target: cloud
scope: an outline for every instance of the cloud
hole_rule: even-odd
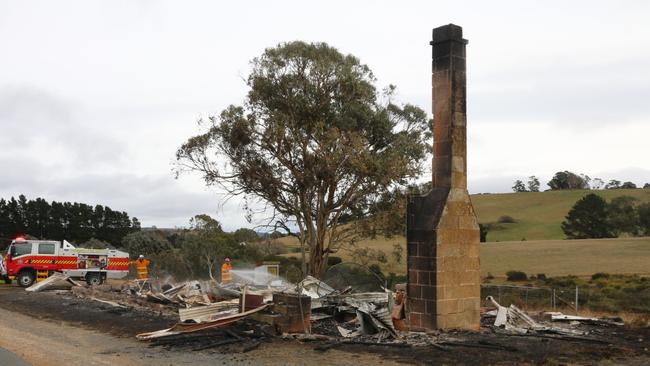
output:
[[[128,125],[118,124],[124,136],[120,141],[112,134],[110,121],[101,116],[89,117],[82,105],[41,90],[27,87],[3,86],[0,90],[0,125],[2,129],[0,136],[0,164],[4,173],[0,183],[0,197],[16,196],[23,194],[30,198],[42,197],[48,200],[69,201],[106,205],[116,210],[127,211],[130,215],[138,217],[144,225],[155,225],[159,227],[171,227],[186,224],[191,216],[201,213],[207,213],[219,219],[226,228],[240,228],[244,223],[238,199],[220,205],[221,199],[214,193],[201,188],[201,184],[191,184],[189,177],[181,181],[174,180],[168,166],[163,172],[135,174],[125,169],[125,165],[133,161],[135,156],[149,149],[160,153],[160,148],[140,130],[141,136],[128,136]],[[128,146],[135,139],[141,142]],[[163,157],[163,161],[171,161],[170,157]]]
[[[0,197],[16,197],[20,194],[24,194],[29,198],[43,197],[47,200],[80,202],[92,205],[99,204],[108,206],[115,210],[125,211],[139,219],[144,226],[171,227],[187,225],[188,219],[197,214],[206,213],[220,221],[226,229],[232,230],[245,226],[240,201],[235,199],[226,202],[216,193],[205,190],[189,190],[170,175],[142,176],[127,174],[92,174],[73,176],[41,174],[34,175],[20,174],[7,174],[7,179],[0,180]],[[15,169],[9,162],[0,160],[0,163],[11,171]],[[37,172],[45,168],[35,162],[32,166],[37,167]]]
[[[563,127],[577,128],[610,127],[614,128],[618,125],[641,119],[650,120],[650,105],[646,102],[650,97],[650,60],[624,60],[612,62],[589,64],[565,68],[558,66],[536,69],[532,67],[528,70],[484,75],[473,83],[475,91],[470,91],[469,114],[477,121],[489,122],[497,120],[550,121]]]
[[[111,126],[95,126],[83,120],[84,106],[36,88],[11,86],[0,86],[0,123],[3,132],[0,136],[0,146],[4,147],[0,152],[0,157],[9,157],[19,161],[31,158],[47,161],[47,165],[73,170],[83,171],[118,166],[123,163],[125,158],[120,141],[110,137],[102,131]]]
[[[468,150],[470,192],[508,192],[514,180],[537,174],[543,184],[558,170],[568,170],[608,179],[631,180],[638,184],[649,181],[648,167],[650,123],[650,31],[645,20],[649,5],[643,2],[614,5],[610,2],[546,3],[514,2],[498,7],[484,1],[461,5],[451,2],[424,2],[405,5],[395,2],[335,2],[318,7],[319,17],[312,17],[313,9],[297,2],[283,10],[268,1],[221,3],[203,1],[184,3],[146,1],[102,4],[84,1],[57,3],[43,1],[37,5],[25,2],[0,2],[0,35],[1,50],[0,70],[0,156],[0,197],[23,193],[31,197],[105,204],[141,218],[145,225],[170,226],[186,224],[190,216],[201,212],[215,215],[228,229],[246,225],[239,199],[220,206],[220,196],[208,191],[195,176],[174,180],[169,172],[175,149],[196,131],[195,118],[216,113],[231,103],[241,103],[247,89],[240,76],[247,74],[250,60],[266,48],[288,40],[325,41],[346,53],[353,53],[372,68],[382,85],[393,83],[399,87],[401,102],[416,103],[429,112],[431,105],[430,28],[450,22],[462,25],[468,40]],[[237,15],[247,13],[247,23]]]

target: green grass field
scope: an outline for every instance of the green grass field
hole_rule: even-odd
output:
[[[521,270],[532,276],[542,272],[548,276],[563,276],[567,275],[588,276],[598,272],[604,272],[614,274],[650,274],[650,236],[641,238],[592,239],[576,240],[555,240],[482,243],[480,255],[481,259],[481,273],[483,277],[489,273],[496,277],[505,277],[505,273],[510,270]],[[396,237],[391,239],[364,240],[358,246],[366,246],[383,251],[388,255],[389,261],[381,266],[384,273],[406,274],[406,263],[404,258],[399,264],[390,256],[394,243],[400,243],[404,248],[404,256],[406,252],[405,237]],[[352,260],[350,251],[339,251],[336,255],[347,261]],[[284,255],[300,257],[296,252]],[[291,247],[295,247],[296,243],[285,241]]]
[[[481,272],[484,277],[488,272],[497,277],[504,276],[508,270],[520,270],[525,272],[529,275],[544,273],[548,276],[562,276],[567,275],[588,276],[598,272],[602,272],[614,274],[650,274],[650,237],[643,238],[633,238],[537,241],[490,243],[481,244]]]
[[[503,277],[508,270],[520,270],[530,274],[544,273],[548,276],[576,275],[587,276],[597,272],[605,272],[615,274],[650,274],[650,237],[642,238],[593,239],[581,240],[561,240],[565,237],[560,226],[565,216],[576,201],[585,195],[592,192],[600,195],[608,201],[618,196],[627,195],[635,197],[642,202],[650,202],[650,189],[621,189],[593,191],[582,190],[568,191],[554,191],[534,193],[484,194],[471,196],[480,222],[486,224],[497,222],[500,216],[509,215],[517,221],[509,224],[499,224],[503,229],[488,232],[488,243],[481,244],[481,270],[483,277],[490,273],[497,277]],[[357,245],[383,251],[389,259],[387,263],[381,264],[384,273],[405,274],[405,259],[398,264],[391,255],[394,244],[398,243],[402,246],[404,258],[406,254],[406,240],[404,236],[397,236],[390,238],[364,239]],[[289,248],[297,248],[299,243],[293,238],[286,237],[279,240]],[[340,257],[345,261],[352,260],[351,251],[342,250],[333,255]],[[297,252],[284,255],[298,257]]]
[[[514,193],[500,194],[488,194],[472,195],[471,198],[481,224],[495,224],[500,217],[505,215],[513,217],[516,221],[515,223],[499,224],[500,229],[492,229],[488,234],[488,241],[499,241],[546,240],[561,239],[565,237],[560,226],[564,218],[575,202],[588,193],[596,193],[608,201],[616,197],[627,195],[637,198],[641,202],[650,202],[650,189],[619,189],[615,190],[599,190],[595,191],[583,190]]]

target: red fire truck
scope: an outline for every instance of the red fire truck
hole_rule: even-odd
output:
[[[101,284],[108,278],[123,278],[128,274],[129,266],[129,254],[118,250],[106,249],[91,249],[77,248],[66,241],[28,240],[16,238],[9,247],[3,261],[5,279],[10,280],[16,279],[19,285],[23,287],[31,286],[35,281],[44,279],[54,272],[60,272],[74,278],[84,279],[88,284],[95,285]]]

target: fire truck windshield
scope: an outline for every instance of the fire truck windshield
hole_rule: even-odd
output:
[[[31,254],[32,250],[32,243],[15,243],[17,244],[13,244],[12,256],[16,257],[27,254]]]

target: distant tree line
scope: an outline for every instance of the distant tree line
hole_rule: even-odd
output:
[[[527,184],[524,184],[524,182],[520,180],[516,180],[512,188],[514,192],[539,192],[540,187],[540,183],[539,179],[535,176],[529,176]]]
[[[137,218],[132,218],[125,212],[116,211],[106,206],[98,205],[93,206],[82,203],[47,201],[41,198],[29,200],[22,194],[18,198],[0,199],[0,244],[5,245],[19,235],[32,239],[65,240],[87,248],[116,248],[129,252],[132,259],[142,254],[151,259],[153,273],[159,277],[172,276],[180,279],[187,278],[208,278],[218,276],[220,265],[225,257],[231,257],[237,264],[253,264],[286,252],[286,248],[274,240],[280,233],[271,233],[259,236],[254,230],[242,228],[230,233],[224,231],[218,221],[207,215],[197,215],[190,219],[188,228],[158,230],[141,230],[141,225]]]
[[[72,202],[49,202],[42,198],[28,200],[23,194],[16,199],[12,196],[9,200],[0,199],[0,241],[4,244],[17,236],[24,235],[39,239],[66,240],[75,243],[82,243],[91,241],[98,246],[109,244],[113,246],[120,246],[123,237],[130,233],[140,230],[140,223],[136,217],[131,218],[126,212],[114,210],[107,206],[98,205],[94,206],[82,203]]]
[[[151,260],[151,270],[153,275],[160,278],[164,278],[170,276],[178,280],[186,279],[207,278],[220,280],[220,267],[226,257],[232,258],[236,268],[247,268],[266,260],[281,262],[281,275],[285,276],[289,272],[301,273],[300,263],[295,257],[293,262],[288,258],[278,256],[287,252],[285,246],[273,239],[277,233],[263,234],[261,235],[250,229],[242,228],[232,232],[225,232],[217,220],[205,214],[195,216],[190,219],[188,228],[168,230],[144,230],[131,233],[123,238],[121,248],[129,253],[132,258],[142,254]],[[296,278],[303,278],[301,274]]]
[[[566,216],[562,228],[568,239],[601,238],[613,238],[625,234],[632,236],[650,236],[650,203],[639,203],[639,199],[629,196],[623,196],[617,197],[608,202],[598,195],[591,193],[578,200]]]
[[[636,184],[629,181],[623,182],[613,179],[606,183],[600,178],[592,178],[584,174],[578,174],[568,171],[561,171],[556,173],[553,177],[547,184],[550,190],[575,190],[579,189],[583,190],[618,189],[634,189],[638,188]],[[515,192],[539,192],[540,184],[539,179],[534,176],[530,176],[526,185],[522,180],[516,180],[511,188]],[[645,183],[644,189],[650,188],[650,183]]]

